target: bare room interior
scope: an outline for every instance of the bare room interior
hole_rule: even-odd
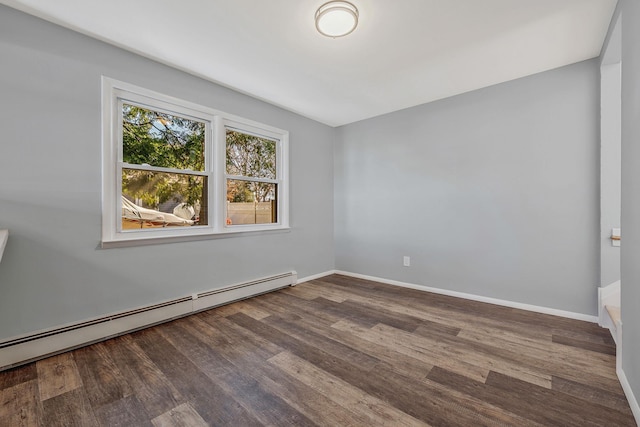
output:
[[[640,22],[640,3],[633,0],[437,0],[369,1],[220,0],[171,2],[0,0],[0,404],[0,426],[214,426],[293,425],[354,426],[393,425],[634,426],[640,423]]]

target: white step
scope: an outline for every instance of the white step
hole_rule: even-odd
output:
[[[8,238],[9,233],[7,229],[4,229],[0,230],[0,259],[1,261],[2,257]]]
[[[620,307],[610,305],[606,305],[605,308],[609,316],[613,322],[617,330],[617,326],[621,323],[621,311]]]

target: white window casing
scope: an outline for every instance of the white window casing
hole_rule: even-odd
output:
[[[126,83],[102,77],[102,133],[103,158],[102,167],[102,247],[129,246],[235,236],[233,235],[289,229],[289,213],[288,132],[266,125]],[[179,174],[203,176],[208,180],[208,210],[207,225],[197,225],[186,227],[174,227],[122,230],[122,168]],[[123,102],[156,111],[175,115],[205,124],[204,171],[196,171],[127,163],[123,162],[123,145],[122,118]],[[277,222],[264,224],[227,225],[226,220],[227,178],[272,183],[277,185]],[[226,175],[226,128],[243,133],[271,140],[276,143],[276,179],[249,178]]]

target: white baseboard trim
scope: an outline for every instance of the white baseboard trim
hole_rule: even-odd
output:
[[[300,278],[297,280],[297,284],[299,284],[313,280],[316,280],[325,277],[329,275],[334,274],[338,271],[334,270],[330,270],[325,272],[312,275],[304,277],[305,278]]]
[[[623,369],[619,368],[617,371],[617,375],[626,396],[631,409],[637,424],[640,425],[640,406],[636,398],[625,374]]]
[[[286,273],[198,293],[161,303],[112,314],[22,335],[0,341],[0,371],[7,369],[120,335],[222,305],[297,284],[297,273],[292,271]]]
[[[487,303],[519,309],[562,317],[594,323],[598,323],[598,317],[590,315],[572,312],[556,309],[493,298],[443,289],[414,284],[394,280],[337,270],[334,273],[378,282],[422,291],[456,297],[464,299]]]

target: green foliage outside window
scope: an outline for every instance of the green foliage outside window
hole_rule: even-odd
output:
[[[170,200],[200,209],[200,224],[206,224],[208,183],[206,176],[179,173],[183,170],[205,172],[205,144],[206,126],[204,122],[124,103],[122,109],[122,134],[123,162],[132,165],[141,165],[141,169],[125,166],[122,170],[122,194],[135,203],[147,208],[158,210],[160,205]],[[247,179],[227,179],[227,200],[232,203],[261,202],[272,202],[276,200],[277,186],[273,183],[258,182],[253,179],[275,180],[277,176],[276,160],[277,156],[277,145],[276,141],[228,129],[226,133],[226,174]],[[145,166],[165,168],[175,170],[171,172],[147,170]]]
[[[204,123],[170,114],[146,109],[138,106],[124,104],[122,109],[123,117],[123,161],[130,164],[196,171],[205,171],[205,136],[206,128]],[[201,203],[206,205],[206,179],[200,176],[130,169],[122,169],[122,192],[133,201],[141,201],[146,207],[157,209],[158,205],[174,198],[176,202],[183,202],[191,206]]]
[[[276,155],[277,145],[275,141],[227,129],[226,136],[226,171],[228,175],[240,176],[252,178],[276,179]],[[227,200],[231,202],[263,202],[275,200],[274,184],[253,181],[229,180],[227,184]]]

